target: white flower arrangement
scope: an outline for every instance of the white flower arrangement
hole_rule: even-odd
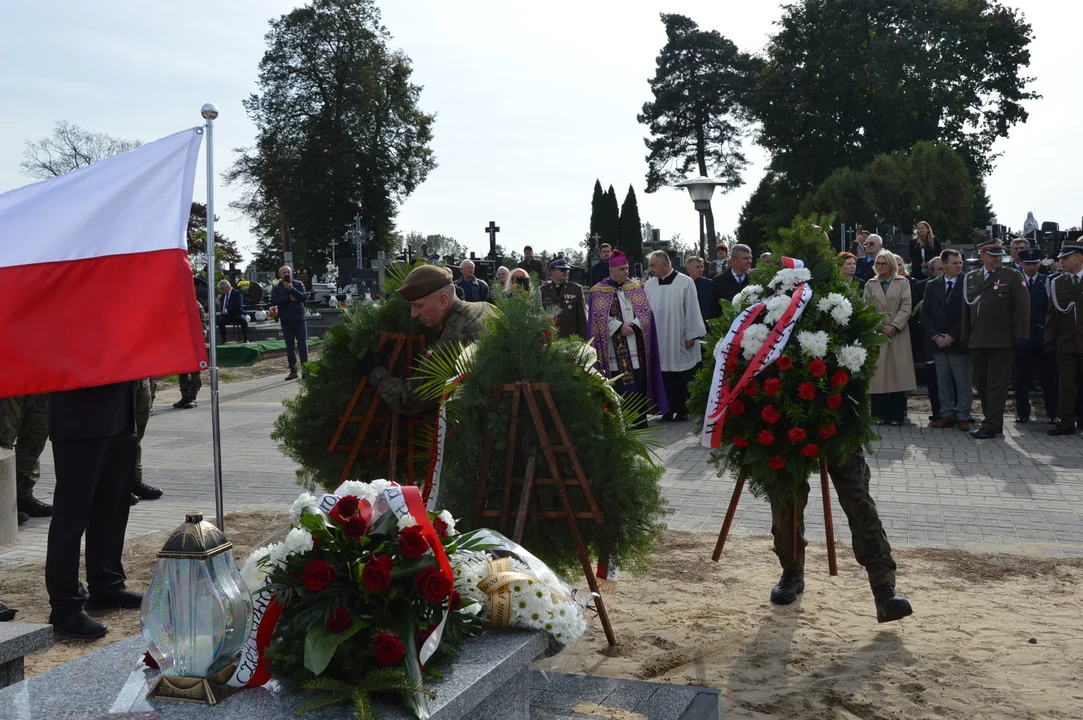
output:
[[[820,299],[817,304],[817,308],[821,313],[828,314],[836,324],[844,327],[848,325],[853,313],[853,307],[850,301],[843,295],[836,293],[831,293],[826,297]]]
[[[797,340],[799,345],[804,353],[814,358],[823,358],[828,352],[829,335],[824,331],[799,331],[797,334]]]
[[[745,360],[750,360],[754,357],[768,337],[770,330],[767,325],[757,323],[748,327],[745,331],[741,341],[741,348],[742,354]]]
[[[449,511],[444,510],[439,513],[438,517],[443,520],[447,527],[447,535],[456,535],[456,524],[454,518]]]
[[[773,297],[766,302],[764,321],[768,326],[774,326],[781,318],[791,303],[791,296],[786,294],[780,294]]]
[[[856,344],[852,344],[838,349],[835,353],[839,366],[844,367],[852,373],[858,373],[862,368],[867,358],[867,350]]]
[[[338,267],[329,261],[326,267],[327,274],[325,278],[325,282],[336,287],[339,274]]]
[[[768,287],[774,289],[781,291],[791,291],[797,287],[801,282],[808,282],[811,278],[811,274],[809,270],[804,268],[787,268],[778,271],[771,279],[768,283]]]
[[[764,287],[760,285],[749,285],[737,293],[732,302],[735,309],[739,312],[756,303],[761,299],[764,291]]]

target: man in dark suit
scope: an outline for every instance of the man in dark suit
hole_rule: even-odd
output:
[[[863,283],[876,276],[874,265],[876,257],[883,248],[883,239],[877,234],[869,234],[865,240],[864,244],[866,251],[866,257],[857,259],[857,268],[854,276]]]
[[[715,303],[712,280],[704,276],[705,263],[703,259],[696,256],[688,258],[685,263],[687,273],[692,279],[695,285],[702,316],[706,325],[707,320],[719,317],[721,308]]]
[[[1047,281],[1038,273],[1044,256],[1040,250],[1026,248],[1016,251],[1016,244],[1014,240],[1012,246],[1020,263],[1030,298],[1030,338],[1028,348],[1016,350],[1014,388],[1016,399],[1016,422],[1027,423],[1031,417],[1030,395],[1033,373],[1038,373],[1048,417],[1058,418],[1057,376],[1055,360],[1051,354],[1045,352],[1044,338],[1046,316],[1049,302]]]
[[[713,303],[716,308],[721,300],[732,301],[734,296],[748,284],[748,276],[752,263],[752,254],[749,246],[742,244],[735,244],[730,249],[730,268],[712,279]]]
[[[591,287],[601,282],[609,277],[609,264],[612,252],[611,244],[603,243],[599,246],[599,252],[600,258],[590,269],[588,285]]]
[[[925,287],[920,314],[922,329],[931,346],[936,371],[940,408],[932,409],[941,416],[932,426],[938,428],[949,428],[955,426],[964,431],[969,431],[973,396],[971,361],[967,346],[962,336],[963,306],[963,257],[957,250],[949,249],[942,252],[943,274],[939,277],[929,281]]]
[[[136,436],[136,389],[133,381],[54,393],[50,397],[49,423],[56,478],[53,515],[48,538],[45,579],[52,609],[49,622],[60,632],[75,638],[97,638],[108,632],[105,625],[89,616],[84,609],[139,609],[143,594],[126,590],[121,559],[134,479]],[[80,544],[86,532],[86,590],[79,579]]]
[[[911,277],[912,306],[916,309],[908,322],[914,359],[923,362],[923,373],[928,391],[932,414],[929,419],[934,423],[941,420],[940,410],[941,404],[935,366],[934,355],[937,348],[935,344],[925,336],[920,319],[920,310],[928,284],[943,274],[943,263],[938,255],[927,262],[926,268],[928,275],[927,279],[917,280]]]
[[[247,319],[244,314],[243,301],[243,295],[240,291],[232,289],[229,281],[223,280],[218,284],[221,298],[217,316],[217,324],[223,343],[226,343],[226,332],[227,324],[241,324],[244,342],[249,343],[248,334]]]

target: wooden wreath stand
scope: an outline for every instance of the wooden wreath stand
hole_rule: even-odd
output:
[[[381,403],[379,391],[368,385],[368,375],[358,381],[351,399],[328,446],[328,452],[349,452],[349,456],[339,479],[340,484],[348,479],[360,452],[376,454],[377,462],[382,462],[386,454],[389,458],[387,480],[396,481],[398,459],[402,455],[406,466],[406,482],[412,485],[417,485],[413,463],[409,461],[410,450],[420,428],[431,426],[431,418],[421,417],[410,417],[402,418],[400,413]],[[411,364],[416,352],[424,352],[426,348],[425,337],[382,332],[376,346],[377,351],[382,350],[391,343],[395,343],[385,366],[390,372],[401,360],[406,364],[404,377],[409,378],[413,372]],[[361,427],[352,444],[339,444],[347,427],[351,423],[360,423]],[[371,395],[372,399],[363,415],[355,415],[354,412],[362,395]],[[378,443],[365,446],[365,442],[373,425],[381,427]],[[408,439],[405,445],[400,444],[400,434],[404,431]]]
[[[494,443],[494,433],[487,434],[478,483],[476,515],[483,518],[499,517],[501,533],[507,535],[509,523],[514,519],[513,541],[520,543],[528,516],[534,526],[540,518],[565,518],[574,541],[587,583],[594,597],[597,610],[609,645],[616,646],[616,639],[577,523],[579,519],[592,520],[599,525],[603,525],[603,518],[570,437],[553,400],[549,383],[518,382],[495,386],[491,409],[497,410],[505,393],[512,393],[511,415],[505,464],[504,490],[500,509],[486,508],[487,483]],[[560,500],[561,509],[539,508],[537,486],[555,486]],[[538,445],[532,445],[527,432],[519,427],[520,402],[525,402],[537,433]],[[540,393],[559,436],[561,445],[552,445],[536,396]],[[591,511],[575,512],[569,498],[567,486],[579,486]],[[574,469],[575,478],[564,478],[556,459],[557,453],[565,453]],[[517,442],[526,457],[523,477],[514,477]],[[552,477],[537,477],[537,454],[540,449]],[[514,485],[522,485],[517,508],[512,508],[512,490]]]
[[[820,464],[820,474],[829,570],[830,576],[838,576],[835,548],[833,522],[826,462],[821,459]],[[738,477],[731,499],[712,557],[713,561],[718,562],[723,550],[745,482],[745,477]],[[793,517],[794,526],[792,530],[795,556],[797,551],[797,532],[798,516],[795,510]]]

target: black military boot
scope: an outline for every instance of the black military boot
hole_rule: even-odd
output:
[[[26,514],[31,517],[51,517],[52,513],[52,505],[44,502],[34,497],[17,498],[17,510]]]
[[[14,620],[17,610],[13,608],[10,608],[0,600],[0,622],[6,622]]]
[[[893,586],[885,583],[871,587],[874,595],[878,623],[884,623],[899,620],[914,613],[908,600],[901,596],[897,595]]]
[[[159,499],[163,494],[163,490],[147,485],[142,480],[133,485],[132,494],[141,499],[146,500],[152,500]]]
[[[780,605],[786,605],[791,604],[797,599],[797,595],[804,591],[803,571],[787,569],[783,571],[779,582],[771,591],[770,599],[773,604]]]

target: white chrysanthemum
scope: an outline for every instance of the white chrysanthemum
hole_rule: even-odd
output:
[[[398,527],[400,532],[404,530],[409,527],[415,526],[419,523],[410,515],[408,514],[403,516],[398,519]]]
[[[287,558],[291,553],[284,542],[276,543],[269,546],[269,550],[268,557],[271,564],[277,567],[281,568],[285,566]]]
[[[456,527],[454,518],[449,511],[444,510],[439,513],[440,520],[441,518],[447,526],[447,531],[448,535],[454,535]]]
[[[313,545],[313,538],[310,532],[303,528],[293,528],[287,535],[284,542],[287,551],[291,554],[305,553],[312,549]]]
[[[318,506],[318,498],[307,492],[303,492],[293,504],[290,511],[290,515],[293,522],[297,522],[306,509],[310,508],[315,510]]]
[[[739,312],[746,309],[760,300],[764,290],[763,286],[759,285],[749,285],[737,293],[732,302],[735,309]]]
[[[752,325],[745,330],[741,343],[741,349],[743,357],[747,360],[751,360],[759,350],[767,338],[770,331],[766,325],[757,323]]]
[[[827,354],[828,348],[829,337],[827,333],[823,331],[800,331],[797,335],[798,342],[803,352],[815,358],[822,358]]]
[[[771,298],[767,301],[765,310],[764,321],[767,325],[772,326],[778,322],[789,306],[791,302],[791,297],[785,294],[781,294]]]
[[[867,357],[867,350],[855,344],[841,348],[836,352],[836,356],[839,366],[844,367],[852,373],[856,373],[860,371],[864,364]]]
[[[376,481],[371,483],[367,483],[356,481],[346,481],[337,489],[336,494],[339,497],[354,496],[361,500],[367,500],[370,504],[374,503],[380,491],[376,486]]]
[[[810,271],[804,268],[790,269],[786,268],[777,272],[768,283],[768,288],[774,288],[785,291],[794,289],[797,285],[803,282],[807,282],[811,279],[811,275]]]
[[[851,302],[843,295],[836,293],[831,293],[826,297],[819,300],[816,307],[822,312],[830,315],[833,321],[842,326],[847,326],[852,315],[853,309]]]
[[[255,592],[266,583],[268,566],[261,566],[259,562],[270,554],[270,546],[266,546],[254,550],[251,552],[241,570],[241,576],[246,586],[250,592]]]

